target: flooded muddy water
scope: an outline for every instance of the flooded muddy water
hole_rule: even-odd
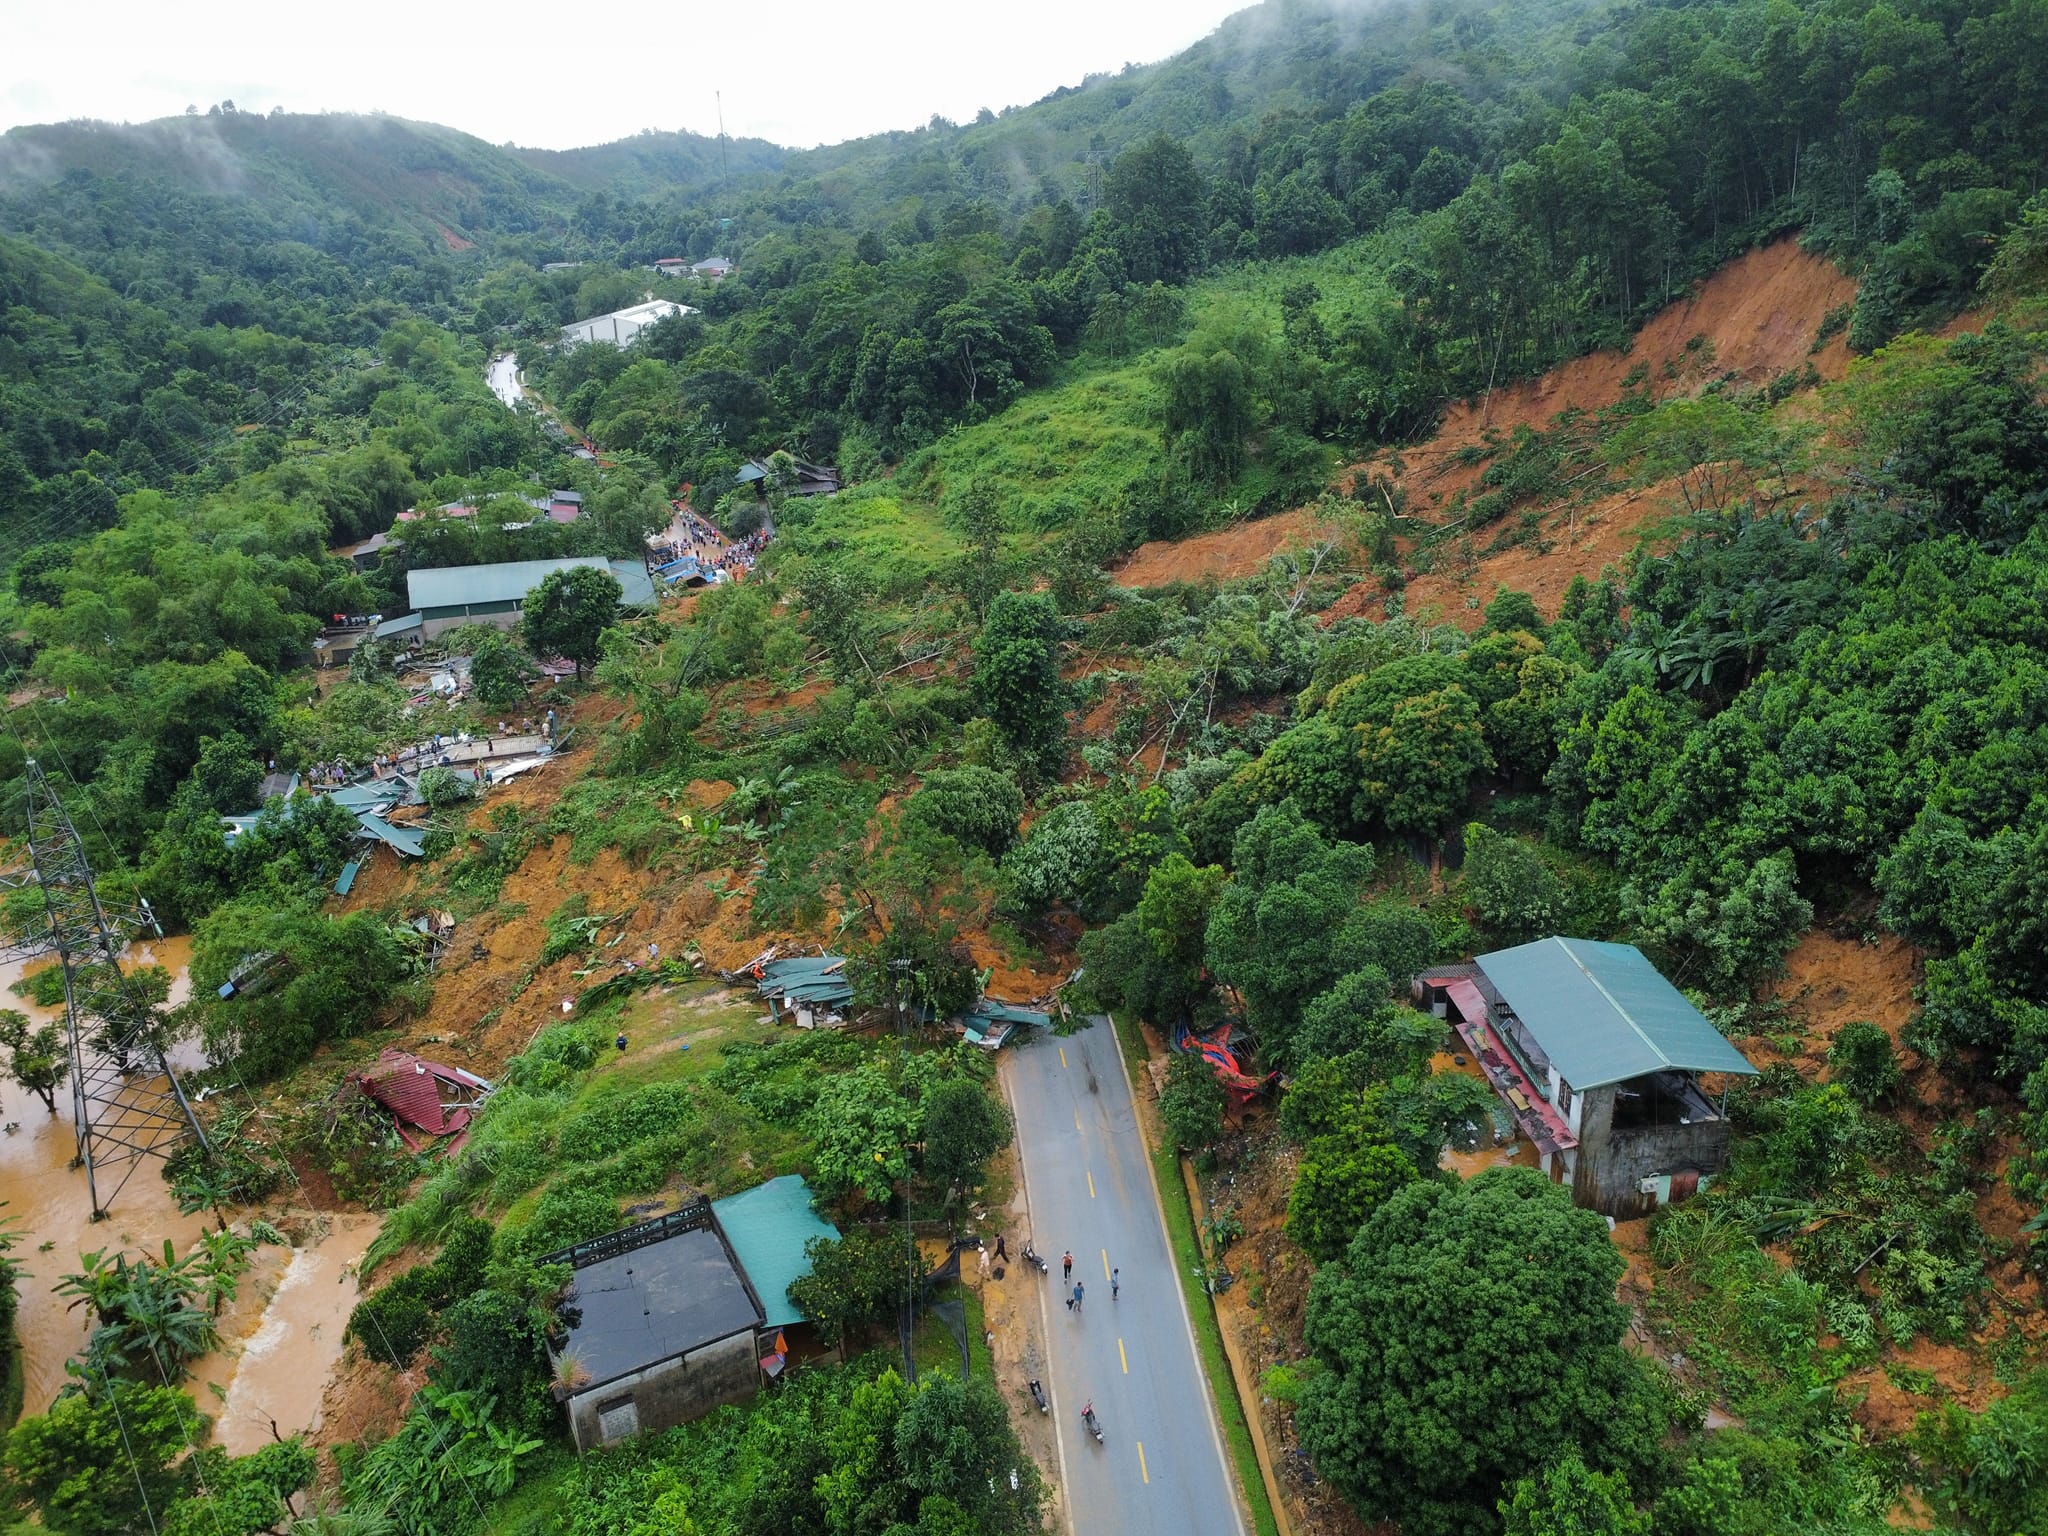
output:
[[[160,1256],[166,1238],[182,1252],[209,1226],[210,1216],[181,1214],[155,1160],[138,1164],[116,1194],[106,1195],[108,1218],[94,1223],[85,1172],[71,1166],[77,1148],[68,1088],[59,1088],[54,1115],[35,1094],[0,1082],[0,1216],[11,1217],[23,1236],[14,1253],[28,1274],[20,1281],[17,1331],[23,1355],[26,1414],[44,1412],[66,1381],[65,1363],[84,1343],[91,1325],[83,1309],[72,1311],[51,1289],[89,1251],[126,1248]],[[224,1346],[197,1364],[188,1386],[202,1411],[216,1419],[215,1439],[238,1455],[253,1451],[270,1439],[272,1420],[284,1435],[316,1428],[323,1389],[341,1353],[343,1331],[356,1299],[355,1267],[379,1228],[374,1217],[287,1212],[266,1213],[295,1236],[297,1247],[259,1249],[236,1303],[220,1318]],[[162,964],[172,972],[172,1003],[189,997],[189,940],[176,938],[137,944],[123,958],[130,964]],[[42,1009],[8,989],[25,973],[49,962],[0,964],[0,1007],[14,1007],[39,1022],[60,1022],[62,1009]],[[197,1043],[182,1042],[170,1054],[181,1074],[206,1065]]]
[[[282,1436],[317,1429],[324,1388],[342,1353],[345,1328],[358,1296],[356,1269],[381,1224],[374,1216],[327,1216],[290,1251],[267,1250],[248,1278],[233,1317],[223,1319],[224,1347],[198,1364],[192,1389],[202,1411],[214,1417],[213,1440],[234,1455],[250,1454],[271,1442],[273,1426]]]

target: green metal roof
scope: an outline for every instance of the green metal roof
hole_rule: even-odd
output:
[[[1050,1014],[1005,1003],[985,999],[965,1012],[965,1018],[970,1022],[1004,1023],[1045,1028],[1051,1026],[1052,1020]]]
[[[788,1297],[788,1287],[811,1271],[805,1244],[814,1237],[837,1238],[837,1230],[815,1213],[807,1182],[799,1175],[784,1175],[745,1192],[713,1202],[713,1209],[730,1246],[764,1309],[764,1327],[782,1327],[805,1320]]]
[[[459,608],[522,600],[554,572],[581,567],[607,569],[621,584],[623,606],[644,606],[653,602],[653,585],[642,563],[630,561],[609,561],[595,556],[503,562],[490,564],[413,570],[407,573],[408,599],[415,609]]]
[[[422,857],[425,833],[416,827],[395,825],[374,814],[364,813],[359,816],[359,825],[363,834],[391,846],[400,853],[412,857]]]
[[[1631,945],[1554,937],[1477,957],[1477,966],[1559,1072],[1577,1090],[1591,1089],[1666,1070],[1756,1075],[1756,1068]]]

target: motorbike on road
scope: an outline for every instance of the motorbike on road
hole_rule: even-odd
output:
[[[1049,1413],[1049,1400],[1038,1378],[1032,1378],[1028,1380],[1029,1390],[1034,1401],[1042,1413]]]
[[[1084,1407],[1082,1411],[1083,1423],[1099,1445],[1105,1443],[1104,1434],[1094,1412],[1091,1399]]]
[[[1031,1241],[1027,1239],[1023,1245],[1021,1252],[1022,1259],[1033,1267],[1042,1275],[1049,1272],[1049,1266],[1046,1260],[1037,1253]]]

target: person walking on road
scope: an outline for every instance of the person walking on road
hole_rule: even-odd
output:
[[[1113,1268],[1111,1272],[1112,1294],[1113,1303],[1117,1300],[1120,1288],[1119,1269]]]
[[[1070,1251],[1066,1251],[1063,1257],[1063,1280],[1071,1280],[1073,1259]]]
[[[1084,1295],[1084,1285],[1080,1282],[1076,1282],[1074,1286],[1070,1306],[1072,1310],[1078,1313],[1082,1310]]]

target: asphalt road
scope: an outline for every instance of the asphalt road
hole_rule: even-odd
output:
[[[1025,1266],[1012,1273],[1041,1289],[1050,1360],[1043,1380],[1052,1397],[1068,1504],[1076,1536],[1244,1536],[1238,1503],[1165,1233],[1126,1077],[1109,1021],[1100,1019],[1065,1039],[1046,1034],[1006,1056],[1006,1069],[1036,1247],[1051,1268],[1039,1279]],[[1069,1250],[1086,1293],[1079,1314],[1062,1305],[1073,1285],[1062,1280],[1061,1256]],[[1081,1406],[1092,1398],[1107,1443],[1098,1446],[1082,1424]],[[1120,1270],[1121,1297],[1112,1302],[1109,1267]]]

